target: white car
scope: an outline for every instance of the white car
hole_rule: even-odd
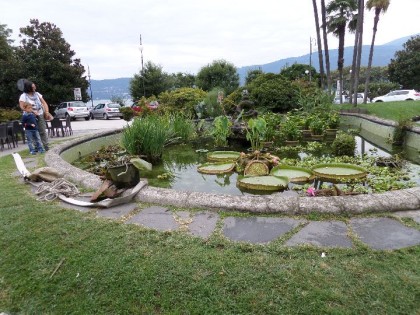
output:
[[[58,107],[55,110],[55,117],[60,118],[66,118],[68,115],[73,121],[77,118],[84,118],[85,120],[89,120],[90,118],[90,114],[85,104],[81,101],[72,101],[68,102],[64,102],[60,103]]]
[[[364,97],[364,93],[357,93],[357,104],[362,104],[363,102]],[[349,97],[347,95],[343,95],[343,99],[342,103],[349,103]],[[334,104],[340,104],[340,97],[338,96],[336,96],[334,100]],[[369,99],[367,99],[366,103],[370,103]]]
[[[379,96],[373,99],[372,102],[389,102],[396,101],[415,100],[420,100],[420,94],[418,91],[414,90],[395,90],[383,96]]]

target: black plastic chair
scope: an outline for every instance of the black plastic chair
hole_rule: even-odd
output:
[[[66,134],[68,135],[72,135],[73,133],[71,125],[71,118],[68,114],[66,117],[64,128]]]
[[[64,138],[65,134],[64,127],[62,121],[58,118],[57,117],[52,120],[51,121],[51,136],[59,136],[59,131],[61,128],[61,133]]]
[[[11,149],[12,147],[11,143],[12,139],[13,138],[9,135],[8,128],[7,124],[0,124],[0,143],[2,152],[4,150],[4,146],[7,142],[8,146],[8,148]]]
[[[18,142],[19,138],[21,138],[23,143],[25,144],[26,137],[24,129],[22,124],[17,120],[16,120],[12,122],[13,130],[13,134],[16,145],[18,146]]]

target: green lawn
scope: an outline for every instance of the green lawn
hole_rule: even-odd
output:
[[[397,121],[405,119],[410,119],[416,116],[420,116],[420,101],[400,101],[398,102],[383,102],[364,104],[358,104],[357,107],[360,108],[367,109],[369,114],[386,119]],[[341,109],[349,109],[354,107],[349,104],[345,104],[343,105],[336,105]]]
[[[355,249],[322,249],[313,247],[285,248],[280,240],[265,246],[229,242],[220,235],[214,235],[207,241],[188,236],[181,232],[159,232],[96,217],[92,214],[85,214],[59,207],[57,203],[38,202],[29,191],[29,187],[17,181],[11,174],[15,169],[12,156],[0,158],[0,188],[2,199],[0,207],[0,311],[12,314],[387,314],[418,314],[420,310],[420,246],[394,251],[373,251],[356,241]],[[327,258],[319,257],[322,251],[327,251]],[[419,227],[411,220],[410,225]],[[348,220],[345,216],[336,219]]]

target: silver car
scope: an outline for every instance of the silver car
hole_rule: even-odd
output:
[[[102,103],[95,106],[95,107],[90,110],[90,117],[91,119],[100,118],[105,119],[109,119],[112,117],[117,117],[122,118],[123,116],[121,112],[120,111],[121,106],[117,103]]]
[[[371,101],[374,102],[389,102],[395,101],[416,100],[420,100],[420,94],[418,91],[414,90],[394,90],[396,91],[392,91],[385,95],[376,97]]]
[[[77,118],[84,118],[85,120],[89,120],[90,118],[90,114],[85,104],[81,101],[70,101],[68,102],[63,102],[59,104],[54,113],[55,113],[55,117],[60,118],[67,118],[68,115],[73,121]]]

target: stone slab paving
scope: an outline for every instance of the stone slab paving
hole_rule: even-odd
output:
[[[420,231],[413,228],[410,228],[395,220],[387,218],[358,218],[350,220],[350,226],[363,243],[366,243],[370,248],[381,250],[387,250],[398,249],[411,246],[420,245]]]
[[[229,239],[235,241],[241,241],[258,244],[267,243],[278,238],[288,232],[289,232],[300,224],[307,221],[288,218],[253,217],[229,217],[224,220],[223,235]]]
[[[352,242],[347,233],[347,226],[344,222],[338,221],[312,221],[298,232],[291,237],[284,245],[293,246],[306,244],[310,244],[315,246],[326,247],[331,247],[352,248]]]
[[[420,209],[416,211],[402,211],[394,212],[393,215],[394,215],[401,218],[410,218],[414,220],[416,222],[420,224]]]
[[[162,231],[172,231],[177,229],[180,225],[175,219],[172,213],[168,208],[157,206],[154,206],[144,209],[139,213],[135,215],[124,223],[131,224],[135,224],[140,225],[154,229]]]
[[[133,211],[137,208],[137,204],[133,202],[123,204],[108,208],[98,208],[97,215],[98,217],[102,217],[114,219],[119,219],[127,215]]]
[[[207,212],[202,212],[198,213],[193,216],[192,221],[188,226],[190,234],[206,239],[212,234],[214,230],[219,219],[219,214],[212,212],[205,211]]]

